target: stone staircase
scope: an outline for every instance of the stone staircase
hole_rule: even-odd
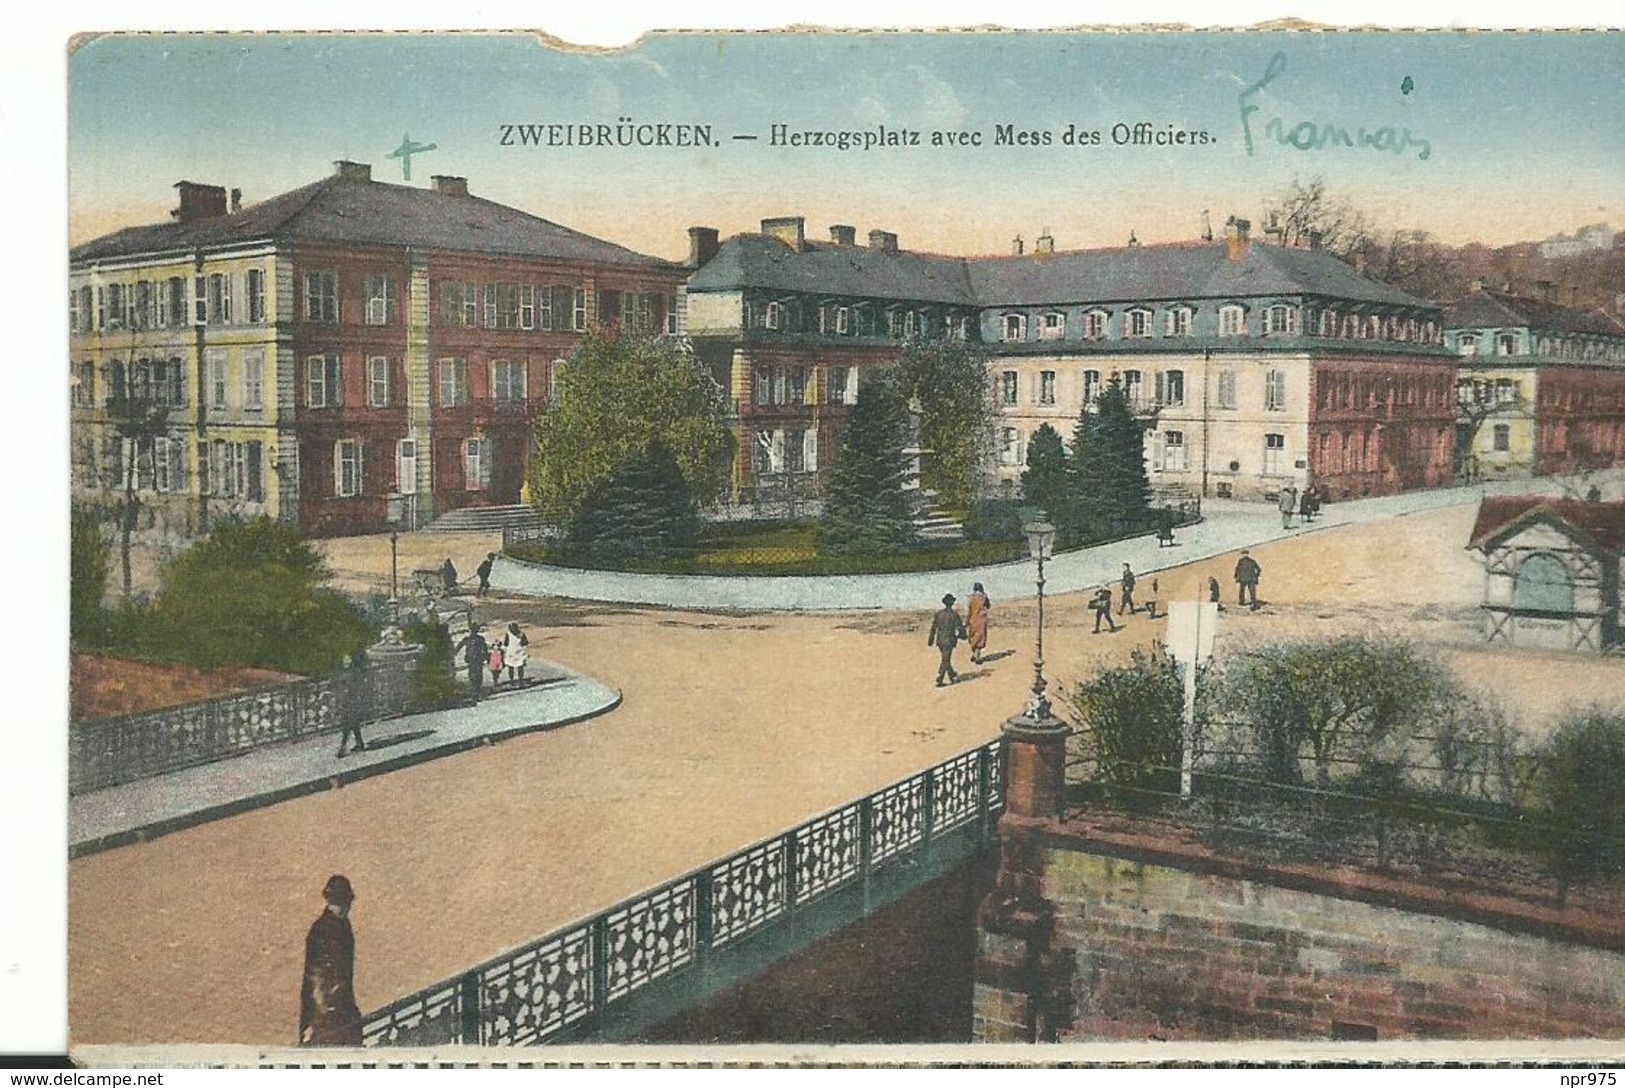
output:
[[[965,535],[962,523],[946,513],[934,503],[936,496],[935,492],[921,490],[916,513],[912,520],[916,535],[923,540],[934,542],[955,542],[963,540]]]
[[[426,526],[424,531],[435,533],[495,532],[519,529],[540,531],[543,524],[540,513],[527,504],[467,507],[447,512]]]

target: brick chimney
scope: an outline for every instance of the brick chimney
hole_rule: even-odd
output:
[[[1034,254],[1044,255],[1053,254],[1055,247],[1055,240],[1046,227],[1043,232],[1035,239]]]
[[[761,222],[761,233],[778,239],[799,252],[805,248],[805,219],[800,216],[765,218]]]
[[[350,181],[368,182],[372,181],[370,164],[342,160],[334,161],[334,176],[342,180]]]
[[[719,249],[719,233],[716,228],[693,226],[688,228],[689,248],[688,267],[696,269],[706,264],[715,257]]]
[[[1225,230],[1228,256],[1231,261],[1242,261],[1250,252],[1250,220],[1231,216],[1227,219]]]
[[[230,214],[236,214],[241,211],[242,201],[242,189],[233,187],[230,191]]]
[[[431,180],[433,191],[447,195],[462,197],[467,197],[469,194],[467,178],[462,176],[432,175]]]
[[[854,226],[837,224],[829,226],[830,241],[834,244],[840,246],[855,246],[856,230]]]
[[[868,236],[869,248],[888,253],[898,253],[898,237],[896,233],[876,229],[869,231]]]
[[[1012,255],[1019,256],[1023,255],[1025,251],[1025,244],[1022,236],[1019,234],[1014,237],[1012,244]]]
[[[171,212],[172,218],[182,222],[192,222],[197,220],[227,215],[227,190],[221,186],[202,184],[183,180],[174,184],[179,193],[179,206]]]

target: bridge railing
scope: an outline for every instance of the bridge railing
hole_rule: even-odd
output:
[[[976,748],[585,919],[566,926],[459,975],[391,1003],[365,1017],[364,1042],[367,1046],[542,1045],[590,1022],[618,1002],[660,980],[698,967],[708,955],[761,930],[788,922],[796,913],[832,893],[867,881],[872,872],[923,851],[936,838],[978,822],[985,832],[1004,805],[1002,741]]]

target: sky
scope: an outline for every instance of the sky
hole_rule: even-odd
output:
[[[324,176],[338,158],[372,163],[374,178],[404,184],[399,160],[385,158],[405,136],[437,147],[414,158],[411,184],[426,185],[434,172],[467,176],[472,192],[662,257],[683,257],[688,225],[712,225],[731,235],[774,215],[804,215],[813,238],[835,223],[897,231],[905,248],[954,253],[999,253],[1048,229],[1061,249],[1195,238],[1205,208],[1218,228],[1232,213],[1256,220],[1267,197],[1313,174],[1387,227],[1428,230],[1448,242],[1533,240],[1603,220],[1625,229],[1625,131],[1616,112],[1625,51],[1621,34],[1345,34],[948,33],[944,34],[701,33],[650,35],[625,50],[565,50],[534,34],[318,36],[246,35],[101,37],[79,47],[68,60],[70,238],[77,242],[127,224],[165,220],[180,178],[240,188],[248,204]],[[718,147],[504,147],[505,124],[615,124],[707,124]],[[918,131],[920,145],[859,150],[773,145],[773,125],[799,132]],[[1116,144],[1113,126],[1144,123],[1156,130],[1207,134],[1197,146]],[[1049,136],[1049,145],[994,145],[999,126]],[[1329,125],[1377,146],[1297,147],[1318,142]],[[983,146],[931,147],[936,131],[979,134]],[[1247,99],[1253,148],[1249,153],[1240,96],[1270,75]],[[1067,144],[1067,130],[1099,133],[1098,145]]]

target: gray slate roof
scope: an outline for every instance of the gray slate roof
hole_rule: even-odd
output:
[[[75,263],[131,256],[216,248],[256,241],[342,243],[467,251],[505,256],[571,259],[635,266],[670,267],[668,263],[478,196],[459,196],[413,187],[333,176],[284,193],[230,215],[127,228],[73,247],[69,258]]]
[[[1450,305],[1447,310],[1447,325],[1452,328],[1503,328],[1526,327],[1539,331],[1581,334],[1625,339],[1625,326],[1601,311],[1579,309],[1489,290],[1477,290]]]
[[[726,240],[715,257],[690,278],[690,292],[752,288],[988,306],[1211,299],[1308,295],[1430,309],[1434,304],[1360,275],[1330,253],[1254,243],[1241,261],[1230,261],[1225,242],[1163,245],[1014,256],[963,258],[906,252],[888,253],[866,247],[813,242],[799,252],[784,242],[762,234],[742,234]]]
[[[864,246],[809,242],[800,253],[782,240],[763,234],[741,234],[724,241],[715,257],[694,273],[689,282],[690,292],[730,290],[746,287],[847,296],[933,302],[973,306],[978,304],[971,291],[964,259],[903,251],[890,253]]]

